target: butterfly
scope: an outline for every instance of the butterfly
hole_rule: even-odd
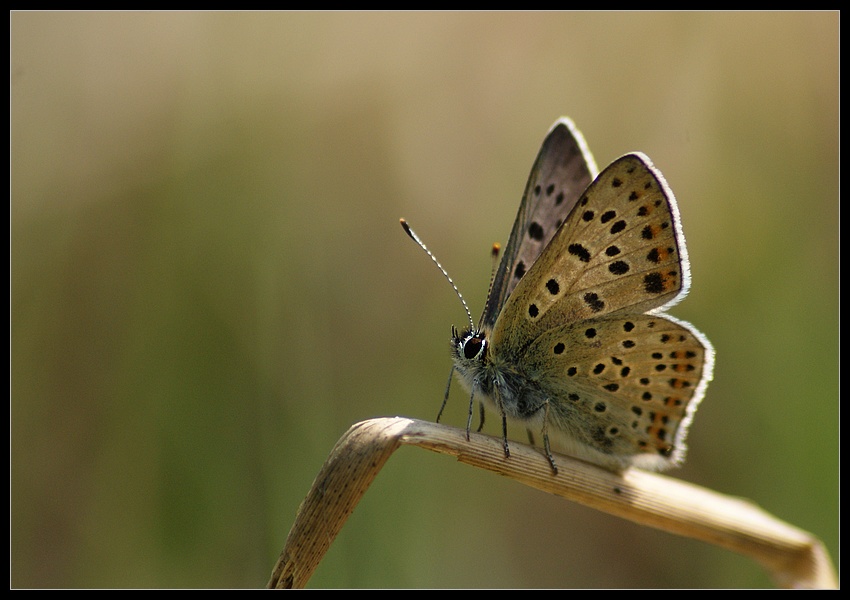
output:
[[[560,118],[549,131],[535,161],[505,250],[494,276],[479,324],[458,332],[453,326],[451,339],[452,369],[470,395],[469,432],[475,399],[501,416],[504,453],[509,457],[507,422],[522,423],[532,439],[535,431],[542,433],[544,451],[554,472],[558,472],[552,448],[614,470],[636,467],[659,471],[683,462],[688,426],[712,376],[714,352],[710,342],[694,326],[663,313],[686,295],[690,284],[689,264],[676,200],[662,175],[645,155],[636,152],[622,156],[599,173],[582,135],[569,118]]]

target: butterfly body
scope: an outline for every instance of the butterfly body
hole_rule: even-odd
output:
[[[684,456],[684,440],[690,421],[711,376],[714,353],[708,340],[689,324],[662,313],[685,295],[690,283],[688,263],[676,202],[664,179],[645,155],[635,153],[622,156],[596,177],[596,167],[580,133],[568,119],[560,119],[550,131],[537,157],[511,234],[478,326],[452,336],[451,344],[454,370],[470,394],[470,409],[476,397],[508,421],[520,422],[532,432],[541,431],[550,461],[549,446],[616,470],[632,466],[658,470],[680,463]]]

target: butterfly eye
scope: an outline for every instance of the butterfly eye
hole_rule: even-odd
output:
[[[464,357],[467,359],[472,359],[477,357],[482,354],[486,343],[484,339],[476,336],[473,336],[464,341],[462,346]]]

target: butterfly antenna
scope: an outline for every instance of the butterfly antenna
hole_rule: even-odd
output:
[[[493,263],[491,273],[491,277],[486,299],[485,306],[489,305],[490,297],[492,291],[497,271],[499,264],[498,258],[500,253],[501,247],[499,243],[494,243],[491,250],[491,255]]]
[[[474,324],[471,313],[468,306],[457,287],[446,271],[415,233],[409,226],[403,217],[400,221],[401,225],[405,231],[426,253],[436,265],[443,275],[451,285],[462,304],[467,315],[470,325],[470,330],[474,329]]]

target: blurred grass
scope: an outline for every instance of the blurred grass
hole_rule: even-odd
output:
[[[449,368],[447,334],[464,317],[446,284],[397,225],[406,216],[456,280],[477,316],[485,298],[491,243],[506,240],[531,163],[550,124],[563,113],[577,121],[601,167],[626,151],[643,150],[662,171],[679,199],[695,279],[690,297],[672,311],[703,330],[718,350],[716,374],[691,430],[689,462],[677,475],[719,491],[751,498],[782,518],[821,537],[838,563],[838,13],[84,13],[12,12],[11,17],[10,391],[11,583],[13,587],[258,587],[265,584],[297,508],[332,445],[351,423],[380,414],[434,418]],[[728,553],[616,520],[408,448],[392,459],[343,530],[311,583],[317,587],[758,587],[772,584],[758,566]],[[450,403],[446,422],[463,426],[465,403],[460,394]]]

